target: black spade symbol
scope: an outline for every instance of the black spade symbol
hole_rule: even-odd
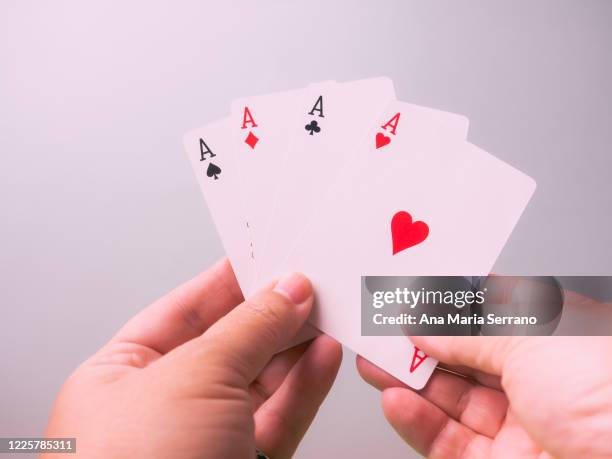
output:
[[[314,120],[305,126],[305,129],[310,132],[308,133],[311,135],[313,135],[313,133],[318,133],[322,130],[321,129],[318,125],[318,122]]]
[[[222,172],[221,168],[216,165],[210,162],[206,172],[208,177],[212,177],[216,180],[218,179],[218,175]]]

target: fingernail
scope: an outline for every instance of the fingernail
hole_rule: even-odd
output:
[[[303,274],[297,273],[293,273],[283,276],[278,282],[273,290],[278,293],[284,296],[297,305],[307,300],[310,296],[312,292],[312,288],[310,282]]]

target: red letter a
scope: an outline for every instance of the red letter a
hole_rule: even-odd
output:
[[[410,373],[413,373],[428,357],[428,355],[423,352],[417,347],[415,345],[414,350],[414,352],[410,368]]]
[[[246,106],[245,106],[243,118],[243,123],[241,129],[245,129],[249,123],[251,124],[253,128],[257,126],[248,107]]]
[[[394,136],[396,133],[396,129],[399,122],[400,114],[400,112],[398,112],[385,124],[382,126],[382,129],[387,130],[388,125],[391,129],[390,131]]]

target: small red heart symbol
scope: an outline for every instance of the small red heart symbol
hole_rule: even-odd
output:
[[[425,222],[419,221],[413,222],[412,217],[408,212],[400,211],[393,216],[391,223],[391,227],[393,247],[393,255],[394,255],[408,248],[416,245],[422,242],[428,237],[429,231],[429,227]]]
[[[377,133],[376,136],[376,149],[378,149],[390,143],[391,141],[390,137],[385,135],[382,133]]]

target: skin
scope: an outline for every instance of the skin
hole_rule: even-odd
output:
[[[312,341],[281,352],[305,321],[312,306],[313,295],[311,283],[301,274],[290,275],[271,285],[244,302],[229,262],[225,258],[211,268],[154,303],[131,320],[101,349],[84,363],[68,378],[57,397],[46,432],[46,437],[77,437],[77,456],[92,458],[243,458],[253,458],[256,447],[275,459],[288,458],[293,454],[335,379],[341,360],[341,346],[329,337],[321,336]],[[53,453],[49,458],[62,457]]]
[[[382,391],[382,408],[387,419],[400,436],[420,453],[432,459],[537,458],[612,458],[612,336],[578,337],[549,336],[537,337],[458,336],[454,337],[410,337],[415,345],[442,363],[443,367],[436,370],[425,388],[417,392],[411,390],[399,381],[363,358],[357,357],[357,370],[367,382]],[[591,307],[601,312],[606,305],[594,304],[566,290],[566,296],[573,307]]]
[[[269,286],[244,303],[229,263],[225,260],[159,300],[127,323],[107,345],[85,362],[67,380],[57,398],[46,433],[47,437],[77,437],[78,456],[96,458],[171,457],[182,458],[253,457],[256,446],[274,459],[291,457],[335,379],[341,359],[341,346],[326,336],[279,353],[304,323],[312,305],[312,286],[301,274]],[[365,380],[382,391],[382,406],[386,417],[401,437],[419,452],[431,458],[612,458],[612,337],[412,337],[414,343],[445,366],[436,370],[425,389],[417,393],[361,357],[357,357],[357,368]]]

